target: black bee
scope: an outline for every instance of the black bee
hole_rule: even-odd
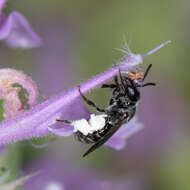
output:
[[[133,117],[135,115],[137,104],[140,98],[140,93],[139,88],[152,85],[153,87],[156,83],[147,83],[143,84],[144,81],[152,65],[149,65],[144,74],[141,72],[128,72],[127,76],[124,76],[123,77],[119,69],[119,76],[120,82],[118,79],[118,75],[114,77],[114,84],[103,84],[101,88],[109,88],[113,89],[112,95],[108,106],[104,110],[96,106],[95,103],[85,97],[82,93],[79,86],[79,92],[83,100],[89,105],[95,108],[95,109],[102,114],[98,114],[96,115],[92,113],[89,120],[83,119],[74,121],[64,120],[56,120],[70,124],[74,126],[74,130],[75,136],[79,141],[87,143],[94,143],[90,148],[83,156],[85,156],[92,152],[98,148],[102,145],[120,128],[122,124],[129,122]]]

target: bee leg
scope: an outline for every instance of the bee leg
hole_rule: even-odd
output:
[[[118,78],[116,75],[114,78],[114,81],[117,87],[119,85]]]
[[[68,123],[66,124],[71,124],[73,122],[69,120],[64,120],[56,119],[56,121],[61,122]]]
[[[123,77],[122,76],[120,68],[119,69],[119,75],[121,82],[122,85],[125,86]],[[117,81],[117,83],[118,83],[118,82]]]
[[[79,88],[79,92],[82,98],[89,106],[94,107],[97,111],[101,112],[105,112],[105,110],[100,108],[95,105],[95,103],[85,97],[80,90],[80,85]]]
[[[103,88],[112,88],[110,89],[115,88],[118,87],[114,84],[104,84],[100,87]]]
[[[115,84],[104,84],[100,87],[103,88],[112,88],[110,89],[115,88],[119,85],[118,81],[118,77],[116,76],[115,75],[114,80]]]

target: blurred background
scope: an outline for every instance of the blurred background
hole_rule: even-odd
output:
[[[7,48],[1,41],[0,46],[1,68],[8,67],[22,70],[33,78],[40,90],[45,96],[50,97],[76,85],[109,68],[124,55],[113,48],[120,48],[124,43],[124,35],[133,53],[145,53],[165,41],[169,40],[173,42],[145,59],[142,67],[146,68],[151,62],[153,66],[147,81],[156,82],[157,86],[153,88],[146,88],[142,90],[142,96],[138,111],[138,118],[145,124],[145,129],[129,139],[125,149],[118,151],[105,147],[101,148],[95,153],[84,159],[80,155],[88,148],[75,141],[73,137],[58,138],[57,141],[42,150],[34,149],[24,142],[8,145],[2,156],[0,164],[12,170],[10,180],[20,175],[41,169],[51,173],[52,168],[57,168],[53,177],[67,189],[80,189],[90,181],[88,172],[92,172],[98,179],[105,181],[104,189],[128,189],[132,190],[141,189],[167,190],[190,189],[190,166],[189,162],[190,158],[189,142],[190,131],[189,124],[190,86],[189,72],[190,66],[189,62],[190,56],[189,52],[190,46],[190,2],[185,0],[161,0],[157,1],[145,0],[141,1],[135,0],[110,0],[92,1],[82,0],[78,1],[70,0],[35,0],[31,1],[17,0],[8,0],[7,11],[17,10],[23,14],[43,40],[43,46],[32,50],[21,50]],[[97,89],[87,95],[99,105],[106,105],[109,98],[110,91]],[[42,181],[34,177],[23,189],[30,189],[32,183],[32,189],[49,190],[39,185]],[[85,180],[77,179],[81,174]],[[60,190],[61,188],[55,187],[50,190]],[[85,189],[92,189],[90,185]],[[92,187],[97,186],[96,182]]]

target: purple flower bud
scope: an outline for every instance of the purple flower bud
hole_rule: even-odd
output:
[[[42,42],[39,36],[33,31],[25,17],[19,13],[14,11],[7,16],[8,17],[4,16],[2,11],[3,7],[6,2],[6,0],[1,0],[0,5],[0,40],[4,40],[8,46],[12,47],[13,48],[23,48],[27,49],[37,47],[41,45],[43,43]]]
[[[0,98],[2,101],[2,106],[4,111],[3,116],[6,119],[12,118],[19,114],[25,112],[23,111],[29,109],[32,107],[36,104],[38,95],[38,92],[36,84],[32,81],[32,79],[25,74],[23,72],[12,69],[7,68],[5,69],[0,69]]]
[[[73,126],[68,126],[63,124],[63,127],[58,129],[54,128],[49,128],[56,123],[56,119],[59,119],[62,112],[65,112],[68,108],[68,106],[72,104],[76,99],[80,97],[80,94],[78,90],[78,86],[71,89],[36,106],[30,110],[23,113],[17,116],[12,119],[3,121],[0,125],[0,144],[3,144],[11,142],[15,142],[21,140],[48,135],[53,133],[57,135],[63,136],[67,136],[73,133]],[[143,56],[136,54],[130,54],[130,56],[126,58],[123,62],[105,72],[100,74],[85,82],[80,85],[80,89],[82,93],[86,93],[109,80],[119,73],[119,67],[123,71],[129,70],[141,64],[143,60]],[[128,135],[122,135],[121,139],[125,139]],[[76,108],[78,112],[80,113],[80,109]],[[137,127],[136,131],[137,130],[142,127]],[[129,133],[127,129],[125,133]],[[121,144],[118,149],[122,147]],[[73,107],[75,109],[74,104]],[[129,132],[130,133],[134,132]]]

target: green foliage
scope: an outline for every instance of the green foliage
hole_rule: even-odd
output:
[[[4,110],[3,106],[4,100],[2,99],[0,99],[0,121],[4,120],[4,118],[3,113],[4,115]]]
[[[18,93],[18,97],[22,105],[23,106],[19,109],[26,109],[26,110],[30,109],[30,105],[28,104],[29,98],[29,94],[27,90],[21,85],[17,83],[12,84],[12,87],[17,87],[18,88],[19,86],[20,89]]]

